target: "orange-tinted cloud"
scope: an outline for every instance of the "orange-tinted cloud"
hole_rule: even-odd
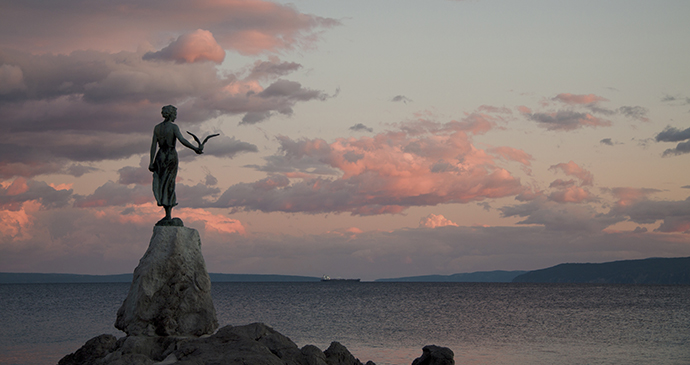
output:
[[[75,50],[91,49],[110,51],[133,50],[143,44],[158,44],[163,40],[189,33],[201,28],[212,32],[220,45],[224,48],[246,54],[255,54],[267,51],[273,52],[288,48],[311,46],[318,38],[318,31],[340,24],[337,20],[301,13],[293,7],[260,0],[203,0],[195,1],[173,0],[169,1],[157,0],[136,3],[123,1],[93,2],[86,3],[75,0],[66,0],[59,3],[43,3],[39,6],[31,2],[17,2],[5,4],[0,15],[0,44],[13,48],[42,52],[53,52],[68,53]]]
[[[163,60],[169,60],[181,63],[189,63],[209,61],[219,64],[225,59],[225,52],[222,47],[218,44],[210,31],[198,29],[196,31],[182,35],[174,41],[164,48],[157,52],[150,52],[144,55],[142,59]]]
[[[527,166],[530,166],[533,159],[531,155],[522,150],[513,148],[511,147],[504,146],[500,147],[490,148],[487,151],[490,153],[495,154],[507,160],[515,161]]]
[[[448,226],[453,226],[457,227],[458,225],[450,220],[446,218],[442,215],[429,214],[428,216],[421,218],[419,223],[419,227],[430,228],[434,228]]]
[[[553,100],[562,102],[568,104],[575,105],[579,105],[597,103],[603,101],[608,101],[608,99],[598,96],[594,94],[589,94],[585,95],[583,94],[579,94],[561,93],[554,97]]]
[[[27,240],[33,237],[31,230],[31,227],[35,219],[34,214],[42,208],[41,204],[35,200],[20,203],[18,209],[12,209],[8,210],[4,208],[0,210],[0,244],[6,242]]]
[[[579,179],[582,185],[593,185],[593,174],[589,171],[584,169],[571,160],[567,163],[560,163],[549,167],[549,170],[560,170],[564,173],[569,176],[573,176]]]
[[[628,206],[634,203],[644,200],[648,199],[649,196],[653,194],[662,191],[657,189],[642,188],[620,187],[615,187],[617,188],[605,189],[611,192],[617,200],[615,205],[622,206]]]
[[[591,193],[587,190],[577,186],[568,186],[553,192],[549,196],[549,200],[561,203],[580,203],[590,201],[594,199]]]
[[[335,212],[349,212],[356,215],[399,213],[411,206],[435,205],[445,203],[463,203],[520,194],[524,189],[518,179],[496,164],[494,157],[473,145],[467,131],[477,130],[473,119],[442,124],[426,123],[402,126],[400,131],[392,131],[378,134],[373,137],[339,138],[330,143],[320,139],[293,140],[286,137],[280,137],[281,153],[270,157],[264,166],[254,166],[259,170],[274,174],[268,178],[254,183],[243,183],[235,185],[226,190],[214,206],[250,210],[316,213]],[[285,175],[296,176],[295,172],[319,176],[291,183]],[[339,177],[322,178],[320,174]]]

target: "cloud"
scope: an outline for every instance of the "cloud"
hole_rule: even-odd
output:
[[[595,262],[656,256],[689,256],[690,252],[685,235],[656,232],[557,231],[538,226],[502,227],[466,227],[449,225],[441,229],[417,228],[403,228],[390,231],[363,231],[356,229],[337,229],[321,234],[298,235],[276,234],[254,234],[247,231],[242,223],[206,209],[180,208],[175,215],[183,219],[186,225],[199,230],[207,266],[213,272],[267,273],[320,276],[324,272],[370,280],[378,278],[429,274],[434,273],[447,274],[485,270],[526,270],[544,268],[564,262]],[[85,209],[69,207],[43,211],[33,203],[26,203],[10,221],[8,211],[0,211],[0,265],[8,271],[36,271],[36,266],[47,272],[74,272],[88,274],[111,274],[131,272],[144,252],[151,236],[151,227],[162,215],[162,210],[153,203],[134,206],[93,208]]]
[[[563,186],[558,190],[551,193],[548,197],[549,200],[554,201],[560,203],[580,203],[592,201],[597,199],[589,191],[583,188],[576,186]]]
[[[598,96],[594,94],[589,94],[585,95],[581,94],[560,93],[551,100],[553,100],[572,105],[580,105],[595,104],[602,101],[608,101],[608,99]]]
[[[504,147],[489,148],[487,151],[490,153],[495,154],[507,160],[515,161],[520,163],[526,166],[530,166],[533,159],[531,155],[527,153],[522,150],[503,146]]]
[[[453,226],[457,227],[458,225],[446,218],[442,215],[429,214],[429,215],[420,219],[419,228],[433,228],[449,226]]]
[[[159,51],[146,53],[143,57],[144,60],[165,60],[174,61],[180,63],[189,63],[209,61],[219,64],[225,59],[225,51],[217,42],[210,31],[198,29],[196,31],[186,34],[180,36],[174,41],[164,48]]]
[[[126,158],[132,155],[146,152],[153,126],[160,118],[160,106],[172,103],[178,106],[178,124],[200,123],[222,115],[245,114],[245,124],[263,121],[275,113],[290,115],[296,103],[314,100],[324,100],[330,96],[320,91],[307,88],[296,82],[272,78],[298,68],[294,64],[272,61],[258,65],[247,77],[259,77],[270,84],[265,89],[254,79],[241,79],[232,74],[220,75],[213,65],[207,62],[186,64],[142,60],[143,53],[122,52],[115,54],[92,51],[80,51],[65,55],[35,55],[14,51],[0,50],[0,63],[9,62],[22,69],[26,90],[14,90],[9,94],[0,96],[0,111],[4,118],[0,130],[8,136],[0,146],[0,176],[32,176],[43,173],[65,172],[71,161],[95,161]],[[206,153],[229,158],[242,151],[256,151],[256,146],[237,141],[227,140],[221,143],[215,139]]]
[[[564,205],[559,202],[552,201],[544,197],[540,197],[527,203],[503,207],[499,208],[503,217],[523,217],[524,219],[517,223],[525,225],[532,224],[543,225],[546,229],[561,232],[600,232],[607,227],[624,220],[626,218],[598,213],[594,208],[589,205],[583,204],[572,204]]]
[[[75,195],[75,199],[74,206],[80,208],[104,207],[109,206],[124,206],[130,204],[142,204],[154,201],[150,186],[140,185],[136,185],[129,187],[112,181],[108,181],[103,185],[97,188],[93,194],[86,196]]]
[[[581,185],[593,185],[593,176],[591,172],[584,169],[572,161],[567,162],[569,163],[560,163],[549,167],[549,170],[560,170],[568,176],[572,176],[577,177],[580,181]]]
[[[148,156],[143,156],[140,163],[140,166],[126,166],[119,169],[118,172],[119,176],[118,183],[124,185],[136,184],[139,185],[148,185],[152,184],[152,173],[148,170],[149,158]]]
[[[645,122],[649,122],[649,119],[645,116],[648,114],[648,110],[646,108],[639,106],[623,106],[618,109],[618,112],[622,114],[627,117],[639,120]]]
[[[685,140],[690,139],[690,128],[684,130],[680,130],[673,127],[667,126],[662,132],[658,133],[655,138],[657,142],[676,142]],[[663,153],[663,157],[670,155],[679,155],[687,153],[690,153],[690,141],[680,142],[675,148],[665,150]]]
[[[662,103],[663,102],[670,102],[679,101],[681,106],[682,105],[686,105],[690,104],[690,97],[686,97],[669,95],[668,94],[661,98]]]
[[[174,0],[170,1],[157,0],[140,3],[125,2],[121,0],[85,3],[75,0],[68,0],[56,5],[30,0],[5,4],[0,19],[0,44],[17,49],[29,49],[41,52],[55,52],[66,53],[80,49],[93,49],[110,51],[131,50],[142,44],[159,42],[164,39],[190,33],[200,28],[211,32],[223,48],[246,54],[256,54],[267,51],[275,52],[285,49],[310,47],[317,39],[320,31],[341,24],[337,20],[300,13],[293,7],[260,0],[240,1],[222,1],[204,0],[191,2]]]
[[[22,132],[10,133],[0,144],[0,178],[10,178],[14,176],[21,176],[28,177],[48,173],[62,173],[79,176],[98,169],[74,162],[93,162],[108,159],[117,159],[126,158],[146,151],[146,147],[150,142],[150,137],[136,134],[119,134],[107,132],[94,132],[88,133],[82,132],[64,131],[59,133],[53,132]]]
[[[600,140],[600,143],[603,144],[611,146],[615,145],[614,144],[611,138],[607,138]]]
[[[422,206],[449,203],[465,203],[518,194],[524,190],[518,179],[496,164],[492,156],[474,146],[464,129],[473,127],[462,123],[450,122],[446,124],[423,124],[411,129],[404,125],[400,131],[380,133],[373,137],[351,138],[340,138],[331,143],[318,139],[293,140],[286,137],[280,137],[280,153],[266,159],[268,163],[256,169],[276,174],[256,182],[236,184],[227,189],[213,206],[245,210],[296,212],[315,214],[333,212],[349,212],[354,215],[399,213],[412,206]],[[298,181],[289,181],[288,176],[302,178]],[[321,177],[319,171],[332,177]],[[445,169],[437,168],[444,163]]]
[[[21,68],[17,66],[13,65],[6,64],[2,64],[0,67],[0,95],[5,95],[17,90],[19,92],[26,90],[26,86],[24,82],[23,73]]]
[[[258,152],[258,148],[256,145],[238,140],[234,137],[222,136],[218,136],[209,140],[209,142],[204,147],[203,155],[198,155],[191,150],[185,149],[179,151],[179,156],[180,160],[190,160],[207,156],[212,156],[220,158],[234,158],[239,154],[253,152]],[[201,140],[203,138],[199,135]]]
[[[588,113],[584,113],[566,110],[561,110],[554,113],[541,113],[525,114],[529,119],[537,122],[539,126],[548,129],[546,130],[567,131],[578,129],[584,127],[593,127],[610,126],[611,122],[607,120],[596,117]]]
[[[0,186],[0,209],[4,210],[15,211],[19,210],[24,202],[35,201],[40,203],[41,207],[48,208],[58,208],[66,206],[72,197],[72,189],[58,189],[40,181],[28,180],[22,177],[18,177],[11,182],[7,181],[3,182]]]
[[[245,78],[248,80],[260,80],[271,79],[277,77],[284,76],[297,70],[303,67],[299,64],[294,62],[281,62],[275,56],[266,61],[256,61],[253,66],[249,75]]]
[[[373,132],[373,128],[367,126],[361,123],[359,123],[350,127],[349,130],[356,131],[364,131]]]
[[[660,232],[687,232],[690,228],[690,198],[682,201],[657,201],[646,199],[640,199],[623,204],[617,204],[613,212],[620,216],[628,216],[631,221],[640,224],[653,224],[660,220],[663,222],[655,231]]]
[[[663,131],[657,134],[655,138],[657,142],[676,142],[685,140],[690,139],[690,127],[684,130],[680,130],[671,126],[667,126]]]
[[[412,102],[412,100],[402,95],[397,95],[390,100],[393,102],[402,102],[405,104],[409,103],[407,102]]]

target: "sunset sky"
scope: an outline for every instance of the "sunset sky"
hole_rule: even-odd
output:
[[[148,245],[153,226],[165,213],[154,201],[148,167],[152,132],[164,104],[177,105],[179,129],[201,136],[220,132],[199,156],[178,144],[180,158],[175,215],[200,232],[208,272],[375,278],[497,270],[533,270],[565,262],[601,262],[625,259],[690,256],[690,3],[686,1],[385,0],[365,1],[305,0],[274,2],[259,0],[139,0],[76,1],[0,0],[0,272],[111,274],[132,272]]]

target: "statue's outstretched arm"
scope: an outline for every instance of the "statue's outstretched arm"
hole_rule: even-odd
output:
[[[193,145],[187,140],[183,137],[177,125],[172,125],[174,126],[174,130],[175,136],[180,142],[182,144],[186,147],[187,147],[193,150],[198,154],[202,153],[202,150],[198,147]]]

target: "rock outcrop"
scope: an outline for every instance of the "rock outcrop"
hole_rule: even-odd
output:
[[[327,350],[323,352],[313,345],[306,345],[301,349],[287,337],[260,322],[238,327],[228,326],[221,328],[214,335],[197,338],[168,336],[157,337],[145,336],[127,336],[117,340],[111,335],[102,335],[88,341],[82,348],[60,360],[59,365],[157,365],[174,364],[182,365],[221,364],[281,365],[364,365],[342,345],[334,341]],[[365,365],[375,365],[372,361]]]
[[[448,348],[434,345],[430,345],[423,347],[423,355],[412,362],[412,365],[455,365],[454,359],[454,355],[453,351]]]
[[[334,341],[324,352],[311,344],[300,348],[288,338],[264,324],[258,323],[238,327],[226,326],[213,333],[219,327],[210,293],[211,283],[200,248],[201,242],[197,230],[175,226],[156,226],[148,249],[134,272],[132,283],[127,297],[118,311],[115,326],[128,335],[119,339],[114,336],[105,334],[89,340],[77,351],[62,358],[57,365],[195,365],[218,364],[257,365],[364,365],[339,343]],[[425,346],[422,357],[415,359],[413,365],[454,365],[453,353],[450,349],[433,346]],[[365,365],[376,365],[370,361]]]
[[[211,296],[211,283],[200,248],[201,243],[198,231],[186,227],[156,226],[148,248],[134,272],[133,280],[127,297],[118,311],[115,327],[132,336],[200,336],[212,333],[219,327]]]

